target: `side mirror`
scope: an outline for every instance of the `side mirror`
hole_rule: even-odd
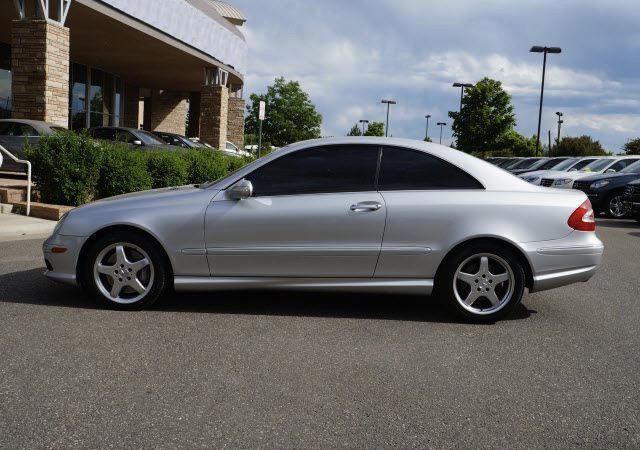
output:
[[[240,200],[248,198],[253,194],[253,188],[252,183],[248,180],[242,179],[228,189],[228,197],[233,200]]]
[[[135,140],[131,142],[133,143],[131,144],[138,146],[142,146],[142,141],[140,140]]]

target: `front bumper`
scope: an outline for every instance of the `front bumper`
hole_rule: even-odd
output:
[[[604,246],[595,233],[574,231],[565,238],[553,241],[535,242],[522,244],[531,263],[533,274],[533,282],[530,292],[537,292],[555,288],[575,283],[588,281],[596,272],[602,261]]]
[[[71,285],[78,285],[76,270],[80,251],[87,237],[65,236],[56,234],[48,238],[43,245],[43,253],[47,269],[44,273],[45,276],[55,281]],[[53,253],[53,247],[64,248],[67,250],[62,253]]]

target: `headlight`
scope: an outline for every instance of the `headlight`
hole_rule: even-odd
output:
[[[522,177],[522,179],[530,183],[532,183],[537,181],[541,178],[538,176],[526,176]]]
[[[563,179],[556,179],[553,184],[554,186],[563,185],[570,183],[574,180],[570,178],[565,178]]]
[[[603,181],[599,181],[592,184],[590,186],[591,189],[599,189],[608,185],[609,183],[610,185],[610,181],[602,180]]]
[[[69,213],[70,212],[66,212],[61,218],[56,225],[53,230],[52,236],[57,234],[62,226]]]

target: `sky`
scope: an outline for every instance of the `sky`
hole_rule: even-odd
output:
[[[326,136],[343,136],[360,119],[384,122],[387,108],[379,102],[385,97],[399,102],[392,106],[389,133],[396,137],[424,139],[427,113],[431,115],[429,134],[437,142],[439,135],[435,122],[451,122],[446,112],[459,109],[460,90],[451,86],[454,81],[473,83],[486,76],[500,80],[513,99],[519,132],[529,136],[536,134],[543,55],[529,52],[531,45],[560,46],[563,53],[548,55],[541,139],[547,141],[549,129],[554,140],[557,132],[556,111],[563,112],[562,136],[592,135],[609,151],[619,152],[628,139],[640,136],[640,2],[633,0],[504,0],[268,0],[231,0],[249,19],[242,29],[249,47],[249,60],[245,83],[245,95],[264,92],[277,76],[299,81],[323,117],[322,134]],[[442,144],[451,144],[451,131],[447,126]]]

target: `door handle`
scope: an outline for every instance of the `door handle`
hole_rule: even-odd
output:
[[[363,202],[352,205],[351,204],[350,210],[354,212],[359,212],[376,211],[382,208],[382,204],[381,204],[377,202]]]

